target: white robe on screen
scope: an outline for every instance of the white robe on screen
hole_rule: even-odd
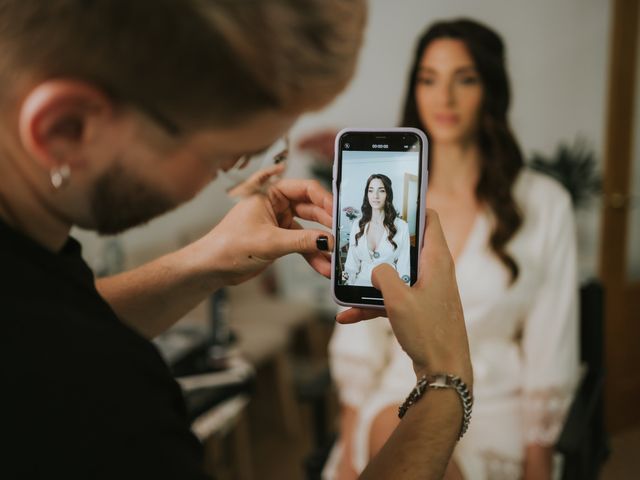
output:
[[[392,245],[388,238],[388,233],[385,229],[375,251],[371,251],[368,246],[369,224],[366,225],[363,235],[359,238],[357,245],[355,238],[360,230],[358,221],[354,221],[349,238],[349,249],[343,270],[348,274],[347,284],[354,286],[372,286],[371,279],[372,270],[377,266],[383,263],[387,263],[395,267],[399,275],[406,283],[410,283],[410,243],[408,223],[397,217],[394,223],[397,231],[393,238],[397,248]]]

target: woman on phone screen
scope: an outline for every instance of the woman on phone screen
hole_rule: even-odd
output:
[[[353,224],[349,239],[349,248],[342,275],[343,282],[348,285],[363,286],[372,286],[371,273],[376,266],[382,263],[388,263],[395,267],[399,275],[405,283],[410,283],[410,243],[408,226],[407,222],[399,218],[393,203],[393,196],[392,183],[389,177],[378,172],[370,176],[366,182],[361,210],[363,214],[358,222]]]
[[[456,264],[456,273],[466,319],[475,378],[475,404],[470,429],[457,446],[446,479],[551,479],[553,446],[561,430],[578,376],[578,340],[576,252],[572,207],[569,195],[554,180],[524,168],[522,154],[507,119],[510,96],[503,42],[494,31],[470,19],[435,23],[420,37],[408,83],[402,126],[421,128],[429,135],[431,152],[427,206],[439,212],[444,232]],[[330,346],[333,375],[338,385],[342,407],[341,436],[325,475],[342,480],[355,478],[397,426],[397,409],[413,379],[411,363],[391,334],[386,318],[355,325],[337,326]]]

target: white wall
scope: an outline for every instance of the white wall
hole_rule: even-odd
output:
[[[610,14],[609,2],[602,0],[539,0],[535,1],[489,0],[446,1],[442,0],[371,0],[366,40],[356,76],[349,88],[328,108],[321,112],[304,116],[294,129],[294,136],[327,126],[392,126],[397,124],[405,86],[405,81],[416,38],[425,26],[437,19],[467,16],[487,23],[502,34],[506,44],[514,98],[511,120],[526,155],[534,151],[551,153],[559,141],[570,141],[580,134],[591,142],[600,157],[603,150],[603,143]],[[194,202],[166,217],[127,234],[122,237],[127,249],[149,256],[176,246],[214,223],[229,206],[219,186],[211,186]],[[583,275],[593,272],[596,264],[598,213],[587,213],[580,216]],[[80,234],[88,250],[87,257],[95,256],[100,246],[91,235]],[[299,166],[294,175],[304,174]]]
[[[604,141],[610,19],[610,4],[603,0],[539,0],[535,1],[477,0],[446,1],[442,0],[371,0],[367,36],[356,77],[348,89],[328,109],[302,118],[293,132],[302,134],[324,126],[393,126],[398,123],[405,92],[405,83],[417,38],[427,25],[436,20],[466,16],[483,22],[500,32],[506,45],[513,100],[510,119],[526,157],[535,151],[551,154],[560,141],[572,142],[579,134],[592,144],[601,162]],[[593,209],[578,214],[582,278],[594,274],[596,270],[599,239],[599,205],[594,201]]]
[[[609,2],[598,0],[540,0],[533,2],[498,0],[461,0],[457,1],[421,0],[371,0],[368,30],[357,74],[347,91],[329,108],[319,113],[306,116],[298,124],[295,131],[306,131],[318,125],[346,125],[389,126],[398,123],[400,107],[405,91],[405,83],[416,39],[426,26],[435,20],[465,16],[482,21],[502,34],[506,46],[514,99],[511,119],[525,152],[537,149],[547,151],[555,146],[559,140],[572,139],[580,132],[592,140],[597,149],[602,146],[609,30]]]

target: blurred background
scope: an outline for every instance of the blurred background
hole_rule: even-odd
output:
[[[465,16],[485,23],[499,32],[505,40],[513,97],[510,119],[528,162],[562,180],[574,196],[578,227],[580,280],[584,284],[596,278],[605,296],[588,307],[597,318],[591,326],[597,358],[604,358],[594,368],[606,373],[598,391],[604,394],[605,430],[597,434],[611,449],[602,478],[633,478],[640,465],[632,452],[640,451],[640,411],[635,406],[640,398],[640,202],[640,109],[640,11],[636,0],[579,0],[520,2],[501,0],[397,0],[372,0],[365,42],[354,81],[327,109],[302,117],[291,132],[292,148],[286,176],[327,178],[327,160],[298,150],[298,140],[316,131],[346,127],[388,127],[398,125],[408,71],[417,36],[432,21]],[[312,272],[300,257],[287,257],[250,284],[231,288],[197,308],[175,327],[174,337],[158,341],[173,364],[187,358],[190,350],[200,348],[199,335],[216,337],[220,348],[235,352],[252,367],[247,384],[213,399],[201,395],[192,402],[198,434],[206,442],[208,467],[217,471],[217,478],[295,479],[308,477],[309,463],[335,431],[336,402],[327,367],[326,348],[336,310],[329,296],[329,282]],[[187,205],[147,225],[116,237],[100,238],[81,230],[73,233],[83,244],[85,257],[99,274],[111,274],[136,266],[189,243],[212,228],[234,203],[225,193],[230,183],[221,178]],[[600,403],[586,405],[597,413]]]

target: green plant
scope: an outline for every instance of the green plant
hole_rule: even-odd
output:
[[[580,208],[585,206],[593,196],[601,193],[601,178],[598,172],[596,155],[593,149],[586,140],[579,138],[571,144],[564,142],[560,143],[553,154],[548,156],[536,152],[530,157],[529,165],[532,169],[549,175],[561,183],[567,190],[571,196],[574,208]]]

